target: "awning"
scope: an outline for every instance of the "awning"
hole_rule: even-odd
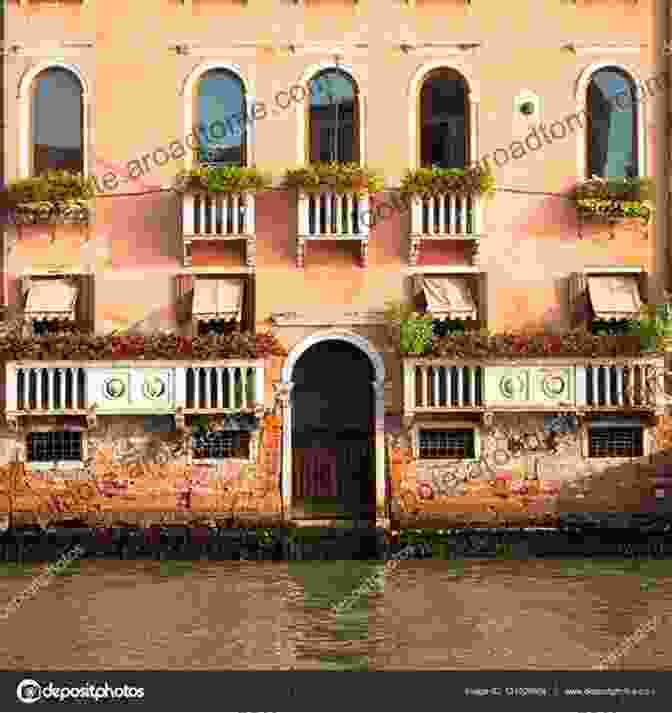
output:
[[[439,318],[458,319],[477,319],[477,309],[466,279],[457,277],[420,277],[417,284],[424,293],[427,303],[427,310],[433,315]]]
[[[633,275],[612,275],[610,276],[588,276],[587,281],[590,298],[596,318],[605,320],[614,319],[624,319],[639,315],[642,303],[637,282],[637,277]]]
[[[28,293],[24,310],[25,316],[31,319],[50,319],[57,318],[75,320],[75,306],[78,294],[78,287],[67,280],[55,279],[40,280],[33,278]]]
[[[241,320],[244,283],[243,279],[196,279],[194,284],[193,317],[200,320],[219,319],[229,319]]]

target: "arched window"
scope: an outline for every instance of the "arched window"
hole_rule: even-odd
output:
[[[83,91],[79,78],[68,69],[57,67],[50,67],[39,73],[33,83],[31,126],[31,140],[32,155],[31,160],[33,175],[38,175],[47,170],[67,170],[73,172],[84,172],[83,127]]]
[[[197,160],[202,163],[219,164],[233,164],[242,166],[246,165],[247,123],[245,89],[241,79],[229,70],[216,68],[205,72],[198,82],[196,108],[200,151],[197,155]]]
[[[420,95],[420,129],[421,133],[420,162],[422,167],[438,166],[442,168],[466,168],[469,158],[469,91],[465,80],[457,71],[449,68],[438,68],[430,72],[423,82]]]
[[[326,69],[315,75],[310,81],[309,130],[309,162],[328,161],[360,163],[360,154],[359,97],[356,83],[347,73],[339,69]]]
[[[587,174],[607,178],[635,177],[639,175],[637,98],[635,82],[622,69],[615,67],[607,67],[598,70],[592,76],[588,87],[586,100],[588,121]]]

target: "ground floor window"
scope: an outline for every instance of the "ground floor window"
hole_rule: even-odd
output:
[[[593,427],[589,429],[589,458],[626,457],[640,457],[644,455],[643,448],[643,426],[629,426],[627,427]]]
[[[223,430],[219,431],[200,432],[193,434],[192,439],[193,459],[220,459],[235,458],[248,459],[250,454],[250,444],[251,436],[250,432],[242,431]]]
[[[454,429],[449,430],[427,429],[420,429],[418,436],[419,459],[475,459],[475,435],[473,429]]]
[[[82,433],[75,431],[52,431],[48,432],[36,432],[28,434],[27,441],[27,458],[28,462],[77,461],[82,461]]]

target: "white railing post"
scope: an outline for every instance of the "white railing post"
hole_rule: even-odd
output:
[[[264,367],[258,365],[255,369],[254,378],[255,378],[254,385],[254,405],[260,408],[263,407],[265,402],[264,385]]]
[[[309,233],[309,196],[304,193],[299,193],[298,200],[298,231],[300,236],[307,236]]]
[[[17,368],[15,364],[6,364],[6,397],[6,408],[8,412],[13,412],[17,410],[17,387],[18,383],[17,374]],[[25,409],[25,396],[23,402]],[[24,389],[25,387],[25,377],[24,379]]]
[[[175,387],[175,405],[177,410],[186,408],[186,381],[187,365],[182,366],[177,366],[174,371]]]
[[[469,406],[476,406],[476,367],[472,366],[468,366],[469,376]]]
[[[472,208],[473,212],[472,225],[473,234],[478,235],[481,233],[482,227],[482,204],[480,196],[474,195],[472,197]]]
[[[404,364],[403,367],[404,407],[404,411],[410,413],[415,410],[415,366],[411,364]]]
[[[412,203],[412,234],[417,235],[421,235],[423,232],[423,222],[422,218],[423,206],[423,200],[418,196],[413,196]]]
[[[248,235],[255,235],[255,198],[253,194],[248,193],[244,195],[245,209],[244,219],[245,225],[245,233]]]
[[[358,225],[359,229],[359,235],[363,237],[368,237],[370,233],[370,221],[365,221],[362,216],[369,215],[370,207],[370,193],[365,193],[359,199],[355,194],[349,197],[352,205],[350,230],[354,233],[354,214],[355,206],[357,206],[359,221]]]

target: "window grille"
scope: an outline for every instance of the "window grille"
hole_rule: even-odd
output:
[[[473,429],[447,430],[428,430],[419,431],[419,459],[468,459],[475,458],[475,441]]]
[[[243,431],[214,431],[210,432],[193,434],[192,440],[193,458],[201,459],[249,458],[250,438],[250,433]]]
[[[624,457],[643,457],[643,431],[641,427],[613,428],[591,428],[589,440],[589,458]]]
[[[74,431],[55,431],[53,432],[38,432],[30,433],[27,438],[27,460],[38,462],[65,461],[82,461],[82,433]]]

